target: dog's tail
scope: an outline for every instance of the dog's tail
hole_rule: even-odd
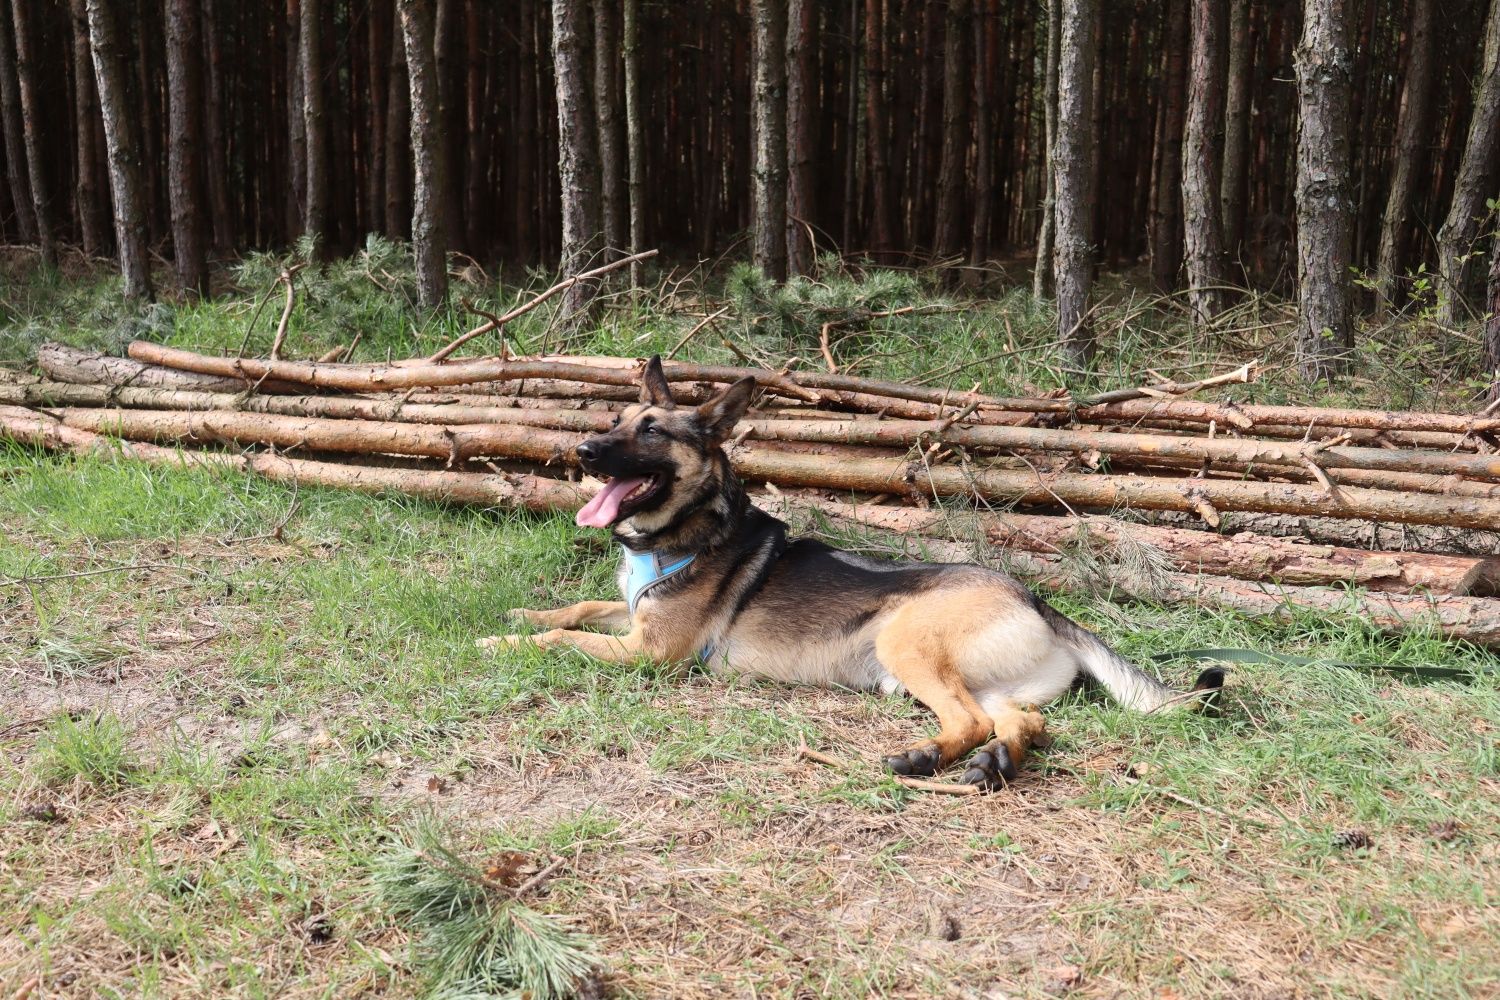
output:
[[[1075,655],[1082,672],[1103,686],[1114,699],[1126,707],[1143,712],[1165,711],[1177,708],[1202,711],[1216,706],[1225,676],[1223,668],[1208,668],[1201,673],[1190,691],[1180,692],[1163,684],[1121,656],[1095,634],[1060,615],[1052,624],[1060,639]]]

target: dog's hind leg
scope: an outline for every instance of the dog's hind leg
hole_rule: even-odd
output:
[[[885,763],[890,770],[899,775],[930,775],[952,763],[986,740],[993,730],[992,722],[967,687],[940,635],[923,627],[922,616],[906,614],[909,609],[902,609],[876,638],[876,655],[881,665],[906,688],[912,696],[924,704],[937,716],[940,728],[935,738],[922,741],[900,753],[886,758]]]
[[[1011,699],[989,693],[980,700],[993,721],[995,738],[979,748],[969,760],[960,781],[988,789],[1000,788],[1017,777],[1027,750],[1045,740],[1045,721],[1035,705],[1022,705]]]
[[[552,628],[573,629],[591,625],[620,630],[627,628],[630,623],[630,615],[627,604],[622,601],[585,601],[559,609],[549,610],[513,609],[508,614],[533,624],[546,626]]]

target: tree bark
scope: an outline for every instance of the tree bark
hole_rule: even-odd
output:
[[[640,68],[640,0],[624,0],[622,45],[623,49],[628,160],[629,217],[630,235],[629,249],[632,254],[640,252],[644,247],[646,218],[645,185],[645,159]],[[630,281],[633,288],[639,289],[643,283],[643,264],[634,261],[630,269]]]
[[[753,0],[754,56],[753,124],[754,163],[752,188],[753,240],[753,259],[756,267],[775,281],[784,281],[787,273],[786,242],[786,178],[787,164],[785,47],[787,22],[785,0]]]
[[[1167,0],[1161,125],[1156,160],[1154,206],[1150,221],[1149,243],[1152,280],[1157,290],[1164,294],[1174,292],[1178,286],[1182,262],[1182,177],[1189,38],[1189,0]]]
[[[11,0],[16,58],[16,70],[21,108],[26,162],[41,259],[49,267],[56,267],[57,254],[45,152],[42,117],[43,111],[37,81],[36,40],[33,36],[31,0]]]
[[[287,110],[287,143],[290,185],[286,193],[286,237],[288,241],[303,233],[307,196],[308,165],[307,132],[305,101],[305,75],[302,65],[301,24],[302,20],[300,0],[287,0],[286,15],[287,34],[286,77],[289,82]]]
[[[948,0],[944,52],[942,149],[939,172],[935,248],[939,256],[948,257],[961,252],[963,237],[961,222],[969,142],[968,106],[972,72],[969,63],[973,29],[968,0]]]
[[[552,0],[552,49],[555,74],[559,144],[559,172],[562,196],[562,273],[566,278],[589,268],[590,257],[599,247],[599,175],[594,115],[588,78],[588,54],[585,47],[588,28],[588,0]],[[563,312],[566,320],[573,323],[583,321],[595,294],[595,287],[581,281],[570,288],[564,295]]]
[[[1054,274],[1057,301],[1059,345],[1066,355],[1081,368],[1091,365],[1094,345],[1089,313],[1094,251],[1093,238],[1092,148],[1095,138],[1089,129],[1092,118],[1092,61],[1095,53],[1094,36],[1098,14],[1096,0],[1061,0],[1058,90],[1058,121],[1054,154],[1056,186]]]
[[[184,295],[205,296],[208,292],[201,193],[202,179],[199,154],[205,143],[200,120],[202,97],[200,65],[202,43],[196,0],[167,0],[167,41],[169,88],[169,199],[171,210],[173,238],[173,255],[179,286]]]
[[[786,41],[787,87],[787,143],[788,175],[786,213],[787,270],[792,276],[812,273],[814,247],[811,234],[815,194],[815,165],[817,154],[817,109],[818,81],[816,75],[818,5],[815,0],[790,0]]]
[[[387,87],[387,119],[385,129],[385,179],[384,200],[385,232],[390,237],[400,239],[410,236],[412,217],[411,196],[412,186],[411,177],[413,158],[410,143],[410,107],[411,95],[405,48],[405,33],[399,12],[393,12],[391,23],[392,40],[390,45]]]
[[[38,235],[34,203],[30,185],[26,154],[25,135],[17,75],[16,55],[12,40],[12,19],[6,3],[0,10],[0,112],[3,116],[3,127],[8,179],[22,238],[28,242],[35,241]]]
[[[1296,338],[1297,359],[1302,375],[1308,382],[1331,378],[1346,370],[1353,345],[1353,318],[1349,290],[1354,205],[1350,193],[1350,111],[1352,55],[1348,40],[1348,0],[1310,0],[1305,9],[1303,34],[1295,58],[1300,113],[1297,152],[1297,219],[1299,316]]]
[[[1487,212],[1485,201],[1493,189],[1485,186],[1500,148],[1500,0],[1492,0],[1484,34],[1483,52],[1467,139],[1455,183],[1451,207],[1437,237],[1440,284],[1440,319],[1448,327],[1460,326],[1472,316],[1468,284],[1474,269],[1472,262]]]
[[[1225,22],[1225,0],[1191,0],[1191,67],[1184,141],[1182,195],[1189,306],[1195,327],[1212,325],[1224,307],[1225,276],[1222,228],[1221,173],[1224,151],[1225,66],[1223,62]]]
[[[1040,299],[1053,292],[1053,263],[1056,215],[1056,145],[1058,106],[1058,78],[1061,23],[1061,0],[1046,0],[1048,26],[1045,75],[1041,85],[1044,93],[1044,125],[1045,147],[1042,153],[1042,167],[1045,177],[1045,192],[1042,203],[1033,276],[1033,296]]]
[[[621,133],[619,79],[617,71],[619,34],[615,11],[617,0],[593,0],[594,30],[594,108],[597,118],[600,170],[600,184],[603,237],[607,252],[605,263],[620,256],[628,243],[628,235],[625,190],[625,160]]]
[[[1482,362],[1491,382],[1487,396],[1492,403],[1500,402],[1500,237],[1493,237],[1492,241],[1491,258],[1487,284],[1488,313],[1484,327]]]
[[[452,195],[447,187],[434,50],[435,17],[433,0],[399,0],[410,86],[411,143],[413,152],[414,203],[412,221],[414,252],[416,257],[419,299],[423,310],[431,311],[443,305],[447,295],[447,244],[445,199]]]
[[[1414,0],[1410,29],[1409,56],[1398,111],[1396,144],[1389,190],[1382,221],[1376,271],[1377,291],[1382,307],[1396,306],[1405,263],[1408,235],[1412,228],[1409,215],[1419,180],[1426,173],[1428,122],[1431,114],[1434,82],[1433,51],[1436,33],[1433,29],[1434,0]]]
[[[76,145],[77,173],[75,184],[76,209],[84,253],[89,256],[101,253],[110,241],[98,179],[99,150],[97,142],[99,115],[85,0],[71,0],[70,5],[73,51],[74,114],[73,128]]]
[[[322,0],[300,0],[300,71],[302,79],[303,113],[306,155],[306,186],[303,219],[303,233],[315,239],[320,255],[325,251],[331,236],[329,210],[329,175],[330,167],[322,59]]]
[[[87,10],[94,65],[105,130],[118,257],[124,280],[123,294],[128,299],[149,299],[153,295],[147,246],[144,195],[140,171],[140,146],[135,124],[139,116],[126,91],[124,61],[111,0],[87,0]]]
[[[237,250],[235,215],[229,192],[229,158],[225,122],[226,73],[223,61],[221,15],[225,12],[220,0],[202,0],[202,30],[206,43],[205,86],[206,98],[204,114],[208,199],[212,245],[216,251],[227,254]]]
[[[991,93],[995,86],[995,55],[988,47],[993,43],[991,27],[995,14],[987,0],[976,0],[972,46],[975,86],[974,127],[973,208],[969,236],[969,270],[965,272],[967,284],[976,285],[983,279],[983,269],[989,256],[989,234],[993,211],[993,114],[991,108]]]
[[[895,203],[891,183],[889,155],[889,110],[886,92],[886,68],[884,39],[886,23],[883,0],[866,0],[864,57],[865,61],[864,86],[866,99],[865,145],[867,151],[870,198],[870,220],[868,238],[876,260],[884,262],[895,247]]]
[[[1233,275],[1237,281],[1243,279],[1243,270],[1236,264],[1242,260],[1242,245],[1244,237],[1249,159],[1249,130],[1252,94],[1252,76],[1255,45],[1252,33],[1252,0],[1230,0],[1227,81],[1225,99],[1223,164],[1220,194],[1223,246],[1226,256],[1226,276]]]

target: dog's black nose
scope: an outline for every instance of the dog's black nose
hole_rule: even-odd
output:
[[[598,446],[591,441],[584,441],[576,446],[576,453],[580,461],[585,462],[590,462],[597,458],[598,454]]]

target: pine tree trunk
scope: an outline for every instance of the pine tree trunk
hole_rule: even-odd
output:
[[[588,55],[585,42],[589,25],[587,0],[552,0],[552,47],[556,81],[562,221],[561,272],[567,277],[589,268],[590,255],[598,249],[599,237],[598,165],[595,138],[595,117],[588,77]],[[564,316],[573,323],[583,319],[596,289],[581,281],[564,292]]]
[[[640,0],[624,0],[623,33],[624,80],[628,155],[629,247],[631,253],[639,252],[645,244],[645,152],[641,118],[640,39],[639,32]],[[643,278],[641,261],[630,264],[632,287],[641,288]]]
[[[754,83],[752,112],[754,127],[754,163],[752,189],[753,215],[753,256],[756,267],[777,282],[785,280],[787,272],[786,243],[786,77],[785,54],[787,18],[785,0],[753,0],[754,44]]]
[[[204,241],[199,154],[204,142],[199,120],[202,103],[198,61],[201,55],[197,4],[192,0],[169,0],[167,10],[167,43],[169,90],[169,198],[172,222],[174,262],[180,288],[184,294],[207,295],[208,287],[204,256]]]
[[[537,231],[538,206],[537,189],[537,115],[537,78],[535,32],[536,9],[534,0],[520,0],[519,54],[517,70],[517,102],[515,114],[516,153],[514,214],[516,230],[513,245],[517,256],[526,261],[535,261],[539,251]]]
[[[1441,321],[1449,327],[1459,326],[1470,318],[1469,276],[1475,272],[1472,263],[1486,213],[1485,199],[1493,193],[1485,184],[1500,147],[1500,0],[1492,0],[1483,42],[1483,52],[1467,139],[1454,187],[1452,202],[1445,222],[1438,233]]]
[[[1300,371],[1308,382],[1335,376],[1347,367],[1348,353],[1353,347],[1353,319],[1348,284],[1354,207],[1350,198],[1351,60],[1348,37],[1348,0],[1310,0],[1305,9],[1303,34],[1295,56],[1300,114],[1297,153],[1297,220],[1299,314],[1296,345]]]
[[[974,135],[975,151],[973,175],[974,201],[970,235],[969,271],[965,272],[967,284],[977,284],[982,281],[984,267],[989,255],[988,237],[993,213],[993,145],[991,93],[995,87],[995,55],[990,49],[992,23],[996,15],[988,0],[976,0],[972,45],[975,71],[975,112]]]
[[[124,60],[111,0],[87,0],[87,12],[96,78],[105,131],[118,257],[124,279],[123,295],[128,299],[150,299],[152,290],[145,224],[145,202],[140,173],[140,144],[134,128],[138,117],[126,89]]]
[[[226,254],[236,249],[236,224],[229,191],[228,145],[225,128],[225,70],[223,65],[221,17],[223,0],[202,0],[202,32],[205,38],[207,58],[205,80],[205,145],[210,226],[213,249]]]
[[[1433,50],[1436,33],[1433,29],[1434,0],[1414,0],[1410,31],[1409,55],[1398,115],[1396,144],[1391,181],[1382,222],[1377,264],[1377,294],[1383,307],[1397,305],[1399,282],[1404,270],[1410,222],[1408,217],[1420,177],[1426,172],[1428,121],[1431,113],[1434,77]]]
[[[1225,306],[1222,287],[1225,283],[1220,199],[1225,93],[1224,52],[1225,0],[1192,0],[1191,69],[1183,160],[1183,201],[1185,252],[1189,302],[1194,325],[1211,325]]]
[[[413,158],[410,145],[411,125],[410,104],[411,96],[405,46],[405,36],[400,12],[393,10],[387,84],[387,116],[385,130],[385,180],[384,199],[385,233],[393,239],[405,239],[411,235],[412,210],[411,195],[412,188],[411,175]]]
[[[435,55],[435,21],[434,0],[398,0],[409,76],[410,94],[411,143],[413,154],[413,212],[411,225],[420,303],[424,310],[431,311],[444,304],[447,293],[445,199],[448,195],[443,159],[445,151],[441,131]]]
[[[437,0],[433,38],[434,62],[438,101],[437,126],[443,148],[441,184],[444,190],[442,201],[443,229],[447,243],[451,245],[464,237],[465,229],[462,215],[463,169],[466,159],[462,154],[462,142],[464,131],[459,70],[461,48],[457,36],[460,25],[458,14],[458,0]]]
[[[28,175],[23,119],[16,72],[15,51],[12,43],[11,20],[8,4],[0,4],[0,111],[3,115],[4,140],[8,178],[22,239],[30,243],[38,239],[34,204]]]
[[[871,193],[871,218],[869,238],[876,260],[883,260],[894,248],[895,204],[891,188],[888,146],[888,106],[885,93],[886,81],[884,50],[885,17],[883,0],[866,0],[865,47],[865,91],[866,101],[865,146],[868,156],[869,186]]]
[[[1058,120],[1054,154],[1056,184],[1054,276],[1057,300],[1059,344],[1067,356],[1082,368],[1091,364],[1094,344],[1088,312],[1094,254],[1092,225],[1092,149],[1095,137],[1091,135],[1094,43],[1098,9],[1096,0],[1061,0],[1058,78]]]
[[[945,33],[942,148],[939,175],[935,249],[940,256],[948,257],[961,251],[963,237],[961,219],[969,140],[968,108],[971,73],[968,57],[971,51],[973,26],[969,18],[969,0],[949,0]]]
[[[1041,207],[1041,223],[1039,228],[1033,278],[1033,294],[1037,299],[1051,294],[1053,289],[1053,260],[1055,239],[1056,173],[1056,142],[1058,107],[1058,75],[1061,22],[1060,18],[1061,0],[1046,0],[1048,26],[1045,77],[1043,81],[1045,145],[1042,160],[1042,167],[1045,177],[1045,192]]]
[[[818,83],[816,74],[818,6],[815,0],[790,0],[786,40],[787,88],[787,139],[788,177],[786,211],[787,271],[793,275],[804,275],[812,272],[814,250],[810,230],[814,216],[817,107]]]
[[[84,0],[71,0],[70,7],[74,66],[74,115],[73,128],[77,152],[77,172],[75,190],[76,208],[85,255],[93,256],[103,251],[109,240],[101,192],[97,183],[99,155],[96,124],[99,118],[92,56],[88,33],[87,11]]]
[[[23,139],[38,241],[42,260],[49,267],[55,266],[57,262],[47,169],[44,159],[43,111],[37,83],[36,41],[33,36],[31,0],[11,0],[16,58],[16,70],[22,115]]]
[[[1251,23],[1251,0],[1230,0],[1227,79],[1225,103],[1224,148],[1220,198],[1224,248],[1227,267],[1226,274],[1238,281],[1243,279],[1243,272],[1236,264],[1241,260],[1245,226],[1249,148],[1249,131],[1254,45]]]
[[[302,232],[316,239],[320,254],[328,246],[330,238],[329,195],[329,162],[325,97],[323,83],[322,37],[322,0],[301,0],[299,47],[306,157],[306,184]]]
[[[304,76],[301,66],[301,13],[300,0],[287,0],[286,78],[289,82],[287,112],[287,141],[289,188],[286,192],[286,232],[288,241],[303,233],[307,191],[307,134],[304,92]]]
[[[1189,0],[1167,0],[1162,108],[1162,119],[1157,155],[1156,184],[1154,196],[1155,208],[1150,221],[1149,248],[1153,284],[1162,293],[1174,292],[1178,286],[1182,262],[1182,161],[1189,41]]]
[[[484,119],[486,99],[484,92],[485,65],[480,20],[480,0],[467,0],[465,10],[466,62],[465,112],[466,138],[464,145],[466,155],[464,211],[466,226],[466,242],[470,253],[476,256],[487,255],[494,225],[487,203],[487,177],[490,134]]]
[[[600,162],[600,187],[604,242],[608,252],[604,261],[614,260],[628,243],[626,200],[623,195],[625,164],[621,140],[620,100],[617,67],[619,40],[614,8],[616,0],[594,0],[594,109],[596,113]]]
[[[385,209],[387,158],[387,124],[389,112],[389,44],[391,32],[386,19],[387,5],[379,0],[372,0],[366,21],[366,50],[370,87],[368,151],[369,161],[365,187],[367,228],[372,232],[388,232]]]
[[[1492,238],[1491,258],[1487,284],[1488,314],[1484,325],[1483,356],[1482,361],[1486,372],[1491,380],[1488,396],[1491,401],[1500,401],[1500,237]]]

